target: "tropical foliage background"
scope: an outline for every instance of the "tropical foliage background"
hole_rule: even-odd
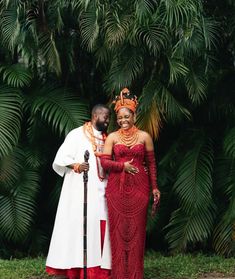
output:
[[[234,255],[235,213],[235,72],[234,65],[235,47],[235,5],[232,0],[216,1],[188,0],[134,0],[124,1],[96,0],[1,0],[0,5],[0,191],[0,255],[4,257],[46,253],[49,242],[62,181],[51,171],[51,165],[57,149],[67,132],[85,122],[89,117],[90,108],[97,102],[110,103],[111,98],[125,86],[130,88],[139,98],[138,126],[151,134],[155,140],[158,165],[158,182],[162,195],[161,206],[158,214],[154,220],[149,219],[147,242],[147,247],[171,252],[202,251],[211,251],[228,256]]]

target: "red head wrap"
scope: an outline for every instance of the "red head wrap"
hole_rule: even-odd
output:
[[[118,109],[124,108],[122,107],[130,109],[133,112],[135,112],[138,104],[137,97],[135,95],[132,97],[129,90],[126,88],[124,88],[120,93],[120,95],[118,96],[116,96],[115,100],[113,102],[115,105],[114,109],[116,113],[120,110]]]

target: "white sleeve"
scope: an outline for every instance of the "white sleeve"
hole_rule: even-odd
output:
[[[74,131],[71,131],[66,137],[63,143],[58,150],[52,166],[55,172],[59,174],[60,176],[64,176],[64,175],[66,171],[66,166],[76,163],[75,160],[76,151],[78,142],[78,133],[74,133]]]

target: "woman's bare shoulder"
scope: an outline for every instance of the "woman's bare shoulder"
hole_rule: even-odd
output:
[[[148,132],[141,130],[139,130],[139,134],[142,138],[147,139],[151,138],[150,134]]]
[[[115,131],[110,133],[109,132],[108,137],[112,138],[116,136],[117,135],[117,131]]]
[[[117,131],[113,132],[112,132],[109,134],[108,135],[107,139],[110,140],[114,141],[117,137]]]

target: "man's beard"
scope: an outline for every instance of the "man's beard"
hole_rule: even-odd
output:
[[[98,120],[97,120],[95,124],[98,131],[106,132],[108,127],[108,123],[106,122],[102,122]]]

